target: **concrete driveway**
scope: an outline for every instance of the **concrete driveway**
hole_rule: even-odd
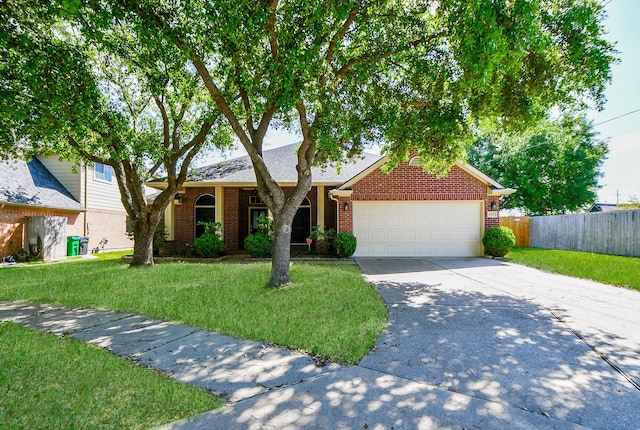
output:
[[[358,261],[362,270],[376,285],[390,307],[390,325],[375,351],[363,359],[359,365],[463,395],[453,409],[466,411],[470,417],[495,416],[495,424],[507,421],[511,408],[527,411],[532,417],[517,416],[518,425],[534,424],[533,415],[549,417],[546,427],[555,427],[576,425],[605,429],[640,429],[640,293],[629,290],[542,272],[524,267],[483,259],[363,259]],[[484,399],[479,409],[471,408],[471,399]],[[460,420],[461,427],[472,428],[470,421]]]
[[[390,324],[375,348],[358,366],[346,367],[236,403],[223,410],[183,424],[185,428],[273,428],[430,429],[434,428],[471,429],[558,428],[639,429],[640,422],[640,294],[633,291],[541,272],[523,267],[485,259],[357,259],[362,271],[380,292],[388,304]]]

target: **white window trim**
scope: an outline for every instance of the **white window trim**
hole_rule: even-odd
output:
[[[94,169],[93,167],[94,177],[94,181],[96,181],[111,184],[114,182],[114,178],[115,172],[113,168],[110,165],[102,163],[94,163]],[[99,165],[104,166],[104,169],[110,169],[111,171],[111,180],[108,180],[103,177],[103,178],[98,177],[99,171],[98,173],[97,166]],[[104,170],[100,174],[103,176],[105,176]]]

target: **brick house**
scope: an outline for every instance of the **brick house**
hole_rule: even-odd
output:
[[[109,240],[103,249],[120,249],[132,247],[132,242],[126,234],[126,212],[120,200],[120,195],[118,187],[110,167],[100,164],[80,166],[74,169],[72,163],[59,159],[56,155],[48,157],[37,156],[27,163],[22,160],[13,160],[0,163],[0,255],[5,256],[12,254],[10,242],[17,248],[27,248],[32,240],[29,236],[29,220],[35,221],[34,217],[59,218],[63,221],[59,229],[65,240],[67,236],[80,236],[89,237],[89,249],[96,248],[105,236]],[[54,252],[45,259],[54,259],[67,255]]]
[[[481,239],[485,229],[498,224],[499,197],[515,191],[504,187],[470,165],[458,163],[445,178],[439,178],[423,171],[417,158],[401,164],[388,175],[379,170],[387,160],[379,155],[365,154],[362,157],[342,166],[339,171],[332,167],[313,167],[313,185],[299,209],[292,226],[292,245],[305,245],[313,226],[319,225],[323,230],[352,231],[359,241],[355,256],[478,256],[483,254]],[[196,222],[203,221],[218,221],[222,223],[225,247],[230,251],[242,249],[245,237],[257,228],[257,217],[268,214],[268,210],[257,194],[256,180],[249,157],[245,156],[194,170],[165,212],[166,252],[185,252],[200,232]],[[265,151],[263,157],[275,180],[287,191],[292,191],[296,180],[295,144]],[[147,183],[151,187],[162,189],[164,185],[162,179]]]

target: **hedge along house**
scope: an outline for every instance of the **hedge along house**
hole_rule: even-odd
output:
[[[498,224],[499,197],[513,192],[469,165],[458,163],[445,178],[440,178],[424,172],[417,158],[401,164],[388,175],[380,170],[387,158],[371,154],[365,154],[337,170],[333,167],[312,169],[313,185],[297,213],[292,226],[291,245],[305,245],[314,225],[326,230],[354,232],[358,240],[357,256],[480,256],[483,252],[481,240],[484,229]],[[223,238],[227,251],[242,250],[245,236],[256,231],[258,217],[270,214],[258,195],[255,176],[249,156],[194,169],[165,212],[165,253],[185,252],[201,232],[198,221],[217,221],[223,224]],[[296,179],[295,144],[264,151],[263,157],[275,180],[287,191],[292,192]],[[162,189],[165,185],[161,179],[147,183],[151,187]]]

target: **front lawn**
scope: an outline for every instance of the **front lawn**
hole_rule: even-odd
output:
[[[331,266],[293,264],[291,271],[293,282],[290,286],[274,289],[265,288],[270,272],[270,263],[238,264],[213,264],[169,263],[147,268],[129,268],[107,254],[99,255],[102,259],[60,264],[9,268],[0,270],[0,300],[10,301],[17,300],[80,307],[114,309],[177,322],[235,336],[307,351],[314,354],[320,354],[340,363],[356,363],[372,348],[386,323],[387,312],[385,304],[373,287],[365,282],[357,269],[351,265]]]
[[[640,291],[640,258],[607,255],[575,251],[556,250],[536,248],[513,248],[507,255],[507,259],[511,262],[525,265],[546,271],[587,279],[614,285],[628,287]]]
[[[107,428],[138,429],[164,424],[222,406],[223,400],[202,389],[172,380],[155,371],[134,364],[89,344],[70,338],[60,338],[54,335],[30,330],[8,322],[0,323],[0,427],[11,429],[64,429]]]

